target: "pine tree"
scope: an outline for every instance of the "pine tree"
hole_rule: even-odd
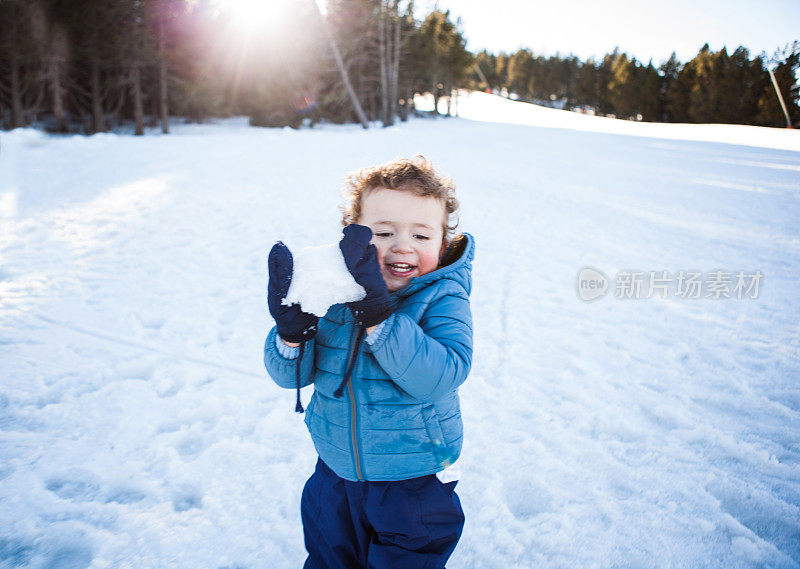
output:
[[[561,61],[561,76],[563,83],[562,93],[567,102],[569,108],[577,104],[577,84],[579,76],[580,66],[580,62],[578,58],[572,54]]]
[[[661,96],[662,78],[658,71],[653,65],[651,60],[646,67],[639,68],[639,78],[636,89],[637,99],[636,110],[642,115],[642,119],[646,121],[658,121],[662,120],[663,112]]]
[[[668,103],[667,94],[677,79],[678,75],[682,68],[680,61],[678,60],[675,52],[673,51],[670,56],[671,57],[658,68],[661,76],[661,83],[659,91],[659,107],[661,110],[661,115],[656,120],[661,120],[667,122],[674,122]]]
[[[796,80],[800,64],[800,42],[796,42],[778,51],[771,59],[778,62],[773,72],[788,110],[792,125],[796,127],[800,126],[800,83]],[[766,71],[763,72],[766,78],[760,90],[756,105],[757,111],[753,119],[754,124],[766,126],[781,127],[787,126],[785,117],[773,85]]]
[[[438,101],[442,95],[448,96],[448,108],[450,103],[450,97],[453,90],[461,86],[466,80],[468,72],[472,68],[473,62],[471,54],[465,48],[466,41],[457,25],[450,20],[449,11],[443,12],[434,9],[425,19],[421,25],[418,34],[418,47],[426,56],[418,71],[418,76],[422,83],[427,83],[427,87],[423,91],[432,93],[434,97],[434,112],[438,114]]]
[[[665,95],[666,101],[666,110],[670,117],[671,122],[691,122],[689,111],[692,93],[696,81],[698,65],[695,58],[684,64],[674,80],[669,86]],[[707,43],[699,52],[708,51]]]
[[[529,87],[533,78],[533,67],[534,61],[532,53],[526,49],[520,49],[509,57],[507,69],[508,81],[508,89],[517,94],[520,98],[525,99],[532,97]]]
[[[475,64],[486,79],[486,84],[483,84],[481,80],[476,83],[476,86],[481,89],[488,89],[492,90],[500,87],[496,70],[496,66],[497,56],[491,54],[484,49],[475,56]]]
[[[584,64],[579,67],[578,76],[576,83],[575,97],[577,104],[589,106],[596,109],[598,105],[598,71],[593,59],[589,58]]]
[[[634,113],[634,92],[636,80],[635,73],[635,61],[629,61],[626,53],[615,53],[612,57],[610,63],[610,76],[607,86],[607,90],[610,104],[614,114],[620,118],[626,118],[631,117]]]
[[[503,88],[508,89],[509,85],[509,80],[507,72],[508,62],[508,56],[503,52],[501,52],[496,56],[494,74],[497,79],[498,85],[501,89]]]

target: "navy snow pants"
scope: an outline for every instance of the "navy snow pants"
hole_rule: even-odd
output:
[[[444,484],[434,475],[396,481],[369,481],[353,482],[340,478],[319,458],[314,473],[305,484],[301,501],[301,511],[306,547],[309,554],[303,569],[442,569],[455,548],[463,528],[464,518],[459,499],[455,492],[456,481]]]

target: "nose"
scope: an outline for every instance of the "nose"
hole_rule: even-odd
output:
[[[392,252],[397,253],[408,253],[413,252],[412,243],[410,237],[406,235],[397,235],[393,241],[391,246]]]

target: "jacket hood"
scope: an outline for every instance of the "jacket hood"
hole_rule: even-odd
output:
[[[462,233],[465,239],[457,245],[458,249],[453,253],[457,256],[454,261],[423,276],[412,278],[410,282],[399,290],[390,293],[391,297],[404,298],[413,294],[431,283],[441,279],[449,279],[455,281],[470,295],[472,285],[471,268],[475,245],[473,236],[468,233]]]

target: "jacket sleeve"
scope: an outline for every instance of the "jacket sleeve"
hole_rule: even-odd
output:
[[[386,324],[378,337],[369,348],[379,364],[399,387],[415,398],[423,402],[433,401],[454,390],[464,382],[470,370],[472,355],[472,320],[469,302],[466,294],[453,294],[440,297],[428,307],[418,324],[405,314],[397,312],[385,320]]]
[[[277,338],[277,329],[273,327],[266,340],[264,348],[264,363],[268,373],[275,383],[281,387],[292,389],[296,388],[296,367],[298,360],[285,358],[279,354],[276,344]],[[300,363],[300,370],[301,388],[313,382],[314,370],[314,339],[306,342],[302,359]]]

